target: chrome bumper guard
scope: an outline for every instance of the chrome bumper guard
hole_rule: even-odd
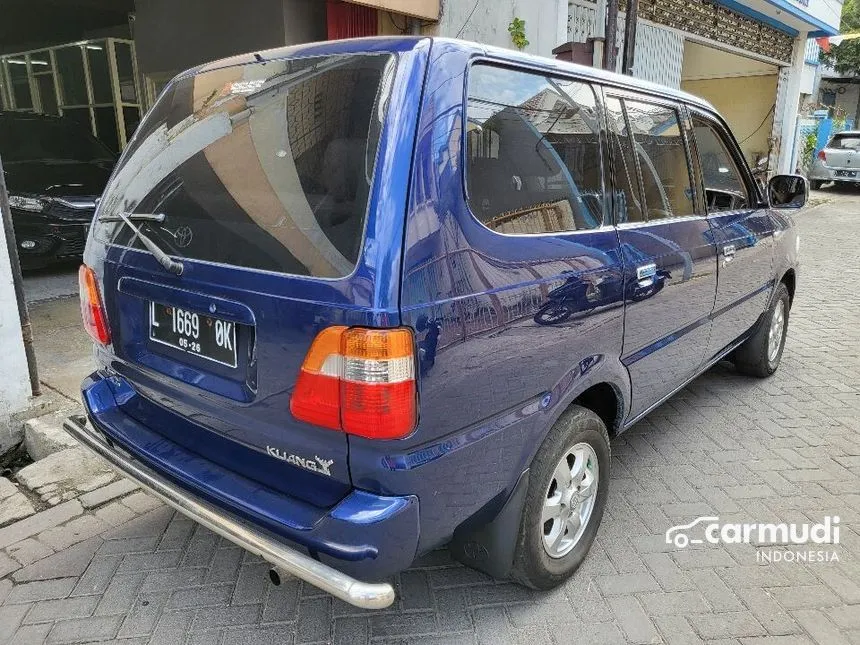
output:
[[[103,459],[114,469],[186,516],[250,552],[260,556],[278,570],[289,573],[357,607],[368,609],[381,609],[390,606],[396,597],[393,587],[387,583],[368,583],[357,580],[304,554],[290,548],[265,534],[242,524],[236,519],[181,489],[171,482],[112,447],[94,431],[88,427],[82,418],[71,417],[64,421],[64,429],[85,447]]]

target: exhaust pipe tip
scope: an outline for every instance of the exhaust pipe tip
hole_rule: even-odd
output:
[[[275,586],[280,586],[281,582],[281,578],[277,570],[271,567],[268,572],[268,576],[271,583]]]

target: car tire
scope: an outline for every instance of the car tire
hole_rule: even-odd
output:
[[[814,190],[818,190],[822,187],[823,181],[819,180],[810,180],[809,184],[811,189]]]
[[[764,378],[770,376],[778,369],[784,349],[789,319],[790,305],[790,298],[788,290],[785,284],[781,282],[777,286],[768,309],[759,322],[753,335],[748,339],[735,351],[734,362],[737,370],[744,374]]]
[[[513,562],[512,579],[532,589],[546,590],[558,586],[573,574],[585,558],[596,535],[606,504],[609,486],[610,448],[607,429],[601,418],[588,409],[573,404],[555,423],[532,461],[529,474],[529,482]],[[559,471],[563,474],[563,459],[572,475],[568,487],[560,483]],[[570,534],[576,526],[576,534]],[[591,495],[586,494],[591,487]]]
[[[534,321],[541,325],[551,325],[563,323],[571,317],[573,310],[563,302],[551,302],[540,308],[534,317]]]

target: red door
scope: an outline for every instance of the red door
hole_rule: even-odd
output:
[[[334,0],[327,0],[327,36],[329,40],[358,37],[375,36],[378,32],[378,21],[377,12],[375,8]]]

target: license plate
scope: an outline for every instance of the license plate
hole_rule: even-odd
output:
[[[233,368],[237,366],[236,336],[235,323],[171,306],[150,302],[149,338],[153,341],[208,360]]]
[[[856,171],[841,170],[837,170],[836,172],[836,176],[839,177],[847,177],[854,178],[856,175]]]

